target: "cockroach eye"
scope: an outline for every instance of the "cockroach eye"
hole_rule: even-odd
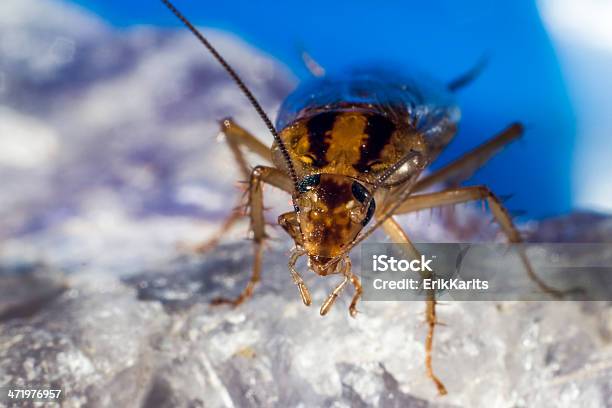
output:
[[[313,175],[309,175],[305,177],[298,183],[297,188],[300,193],[304,193],[308,191],[314,187],[320,184],[320,178],[321,178],[320,174],[315,174]]]
[[[369,193],[363,185],[357,182],[353,182],[352,187],[352,193],[355,198],[361,203],[365,202],[369,195]]]
[[[351,210],[350,214],[351,218],[354,222],[358,222],[365,226],[369,222],[373,215],[375,210],[375,202],[373,198],[370,198],[370,194],[366,188],[360,183],[354,182],[352,185],[352,194],[360,203],[365,204],[369,201],[369,205],[367,209],[364,209],[363,206]]]
[[[366,212],[365,218],[363,219],[362,224],[365,226],[371,219],[374,214],[376,207],[375,199],[371,198],[369,206]]]

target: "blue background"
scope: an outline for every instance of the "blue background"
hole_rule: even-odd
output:
[[[484,55],[488,55],[489,63],[479,78],[457,95],[463,114],[459,135],[443,155],[438,166],[479,144],[513,121],[522,121],[527,127],[525,138],[506,149],[474,177],[468,184],[485,183],[500,195],[515,194],[507,206],[512,210],[525,210],[527,218],[537,218],[567,212],[571,207],[571,160],[575,134],[575,120],[552,45],[542,25],[535,3],[528,1],[486,1],[475,0],[426,2],[418,1],[286,1],[176,1],[176,6],[197,25],[225,29],[281,61],[300,78],[308,77],[299,56],[300,49],[306,49],[326,69],[333,70],[367,61],[391,61],[409,71],[423,71],[446,82],[469,69]],[[180,22],[158,1],[133,0],[129,2],[101,0],[78,0],[78,4],[92,11],[114,26],[146,25],[180,27]]]

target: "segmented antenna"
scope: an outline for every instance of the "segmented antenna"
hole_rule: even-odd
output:
[[[168,9],[190,30],[207,49],[231,77],[236,84],[249,101],[265,124],[272,135],[280,150],[284,158],[288,168],[289,173],[297,192],[297,187],[298,179],[288,151],[285,145],[280,137],[271,121],[257,100],[236,72],[219,53],[208,41],[199,30],[198,31],[177,8],[168,0],[161,0]]]

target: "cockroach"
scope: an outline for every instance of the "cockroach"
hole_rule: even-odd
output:
[[[230,118],[221,120],[221,129],[241,171],[248,180],[246,207],[254,244],[254,263],[251,278],[239,297],[214,299],[213,303],[238,306],[251,296],[260,279],[264,242],[266,238],[262,186],[267,183],[291,194],[293,210],[279,216],[278,222],[296,244],[289,258],[288,269],[305,305],[310,305],[313,299],[295,264],[300,257],[307,256],[309,270],[321,276],[340,274],[343,278],[320,308],[320,315],[326,315],[345,287],[350,284],[355,289],[348,311],[355,318],[362,289],[359,277],[352,272],[349,251],[381,227],[393,242],[406,244],[411,256],[418,257],[418,252],[394,216],[430,208],[474,201],[485,201],[509,242],[520,243],[522,239],[508,212],[498,197],[486,186],[457,187],[437,192],[422,192],[431,187],[448,182],[455,184],[466,180],[491,157],[523,133],[523,125],[514,123],[488,141],[444,167],[427,175],[422,174],[456,135],[460,112],[451,95],[477,76],[479,66],[446,85],[423,84],[393,72],[373,69],[352,70],[348,75],[325,75],[324,71],[310,56],[304,59],[315,77],[296,89],[282,104],[275,126],[241,78],[209,42],[169,0],[161,0],[199,40],[232,78],[266,125],[274,140],[269,148]],[[425,368],[440,394],[446,394],[446,388],[434,373],[432,365],[433,335],[437,322],[435,292],[427,293],[426,314],[427,327]],[[530,278],[544,291],[558,297],[560,292],[544,283],[534,272],[525,254],[520,252],[521,259]],[[248,168],[241,147],[252,151],[270,164]],[[201,248],[209,248],[240,216],[234,212],[225,222],[218,235]]]

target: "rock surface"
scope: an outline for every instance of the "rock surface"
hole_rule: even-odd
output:
[[[211,233],[238,196],[233,184],[238,177],[226,147],[215,142],[216,120],[230,114],[269,143],[263,126],[230,81],[187,33],[144,29],[120,33],[82,12],[53,0],[4,0],[0,5],[0,38],[13,38],[0,45],[0,176],[3,181],[0,218],[0,385],[46,385],[64,389],[66,407],[371,407],[612,407],[612,309],[609,302],[452,302],[440,308],[440,319],[448,325],[437,330],[434,367],[449,389],[449,396],[439,398],[425,374],[423,307],[421,303],[368,302],[361,305],[361,314],[354,320],[347,313],[347,297],[342,297],[329,315],[321,319],[316,308],[304,308],[287,271],[288,244],[280,231],[275,231],[264,264],[264,278],[253,299],[236,309],[210,307],[209,301],[219,295],[237,294],[249,277],[251,248],[240,228],[212,253],[198,256],[178,249],[179,241],[193,243]],[[293,80],[270,60],[231,37],[212,32],[212,39],[227,56],[271,112],[291,87]],[[451,213],[406,217],[403,221],[417,240],[491,240],[495,230],[477,209],[468,206]],[[577,215],[527,226],[534,238],[566,241],[612,241],[611,217]],[[310,274],[307,278],[317,305],[326,297],[335,279],[316,279]],[[286,198],[272,191],[270,218],[289,205]]]
[[[275,249],[268,253],[264,267],[266,279],[251,301],[236,309],[210,307],[208,301],[220,294],[237,293],[249,276],[249,248],[246,244],[222,245],[215,253],[201,257],[183,256],[141,273],[121,279],[110,274],[72,272],[61,284],[67,288],[30,315],[4,313],[0,326],[0,382],[52,384],[65,390],[65,406],[220,406],[296,406],[475,407],[536,406],[543,407],[610,406],[612,367],[612,310],[606,302],[452,302],[440,308],[440,319],[448,325],[437,331],[435,365],[450,391],[448,397],[437,397],[433,386],[424,375],[422,304],[413,302],[363,302],[358,319],[348,317],[346,297],[340,300],[328,317],[321,318],[315,308],[304,308],[286,271],[286,253]],[[52,283],[40,284],[21,271],[19,279],[0,278],[4,290],[40,290]],[[309,278],[315,300],[321,302],[331,287],[330,281]]]

